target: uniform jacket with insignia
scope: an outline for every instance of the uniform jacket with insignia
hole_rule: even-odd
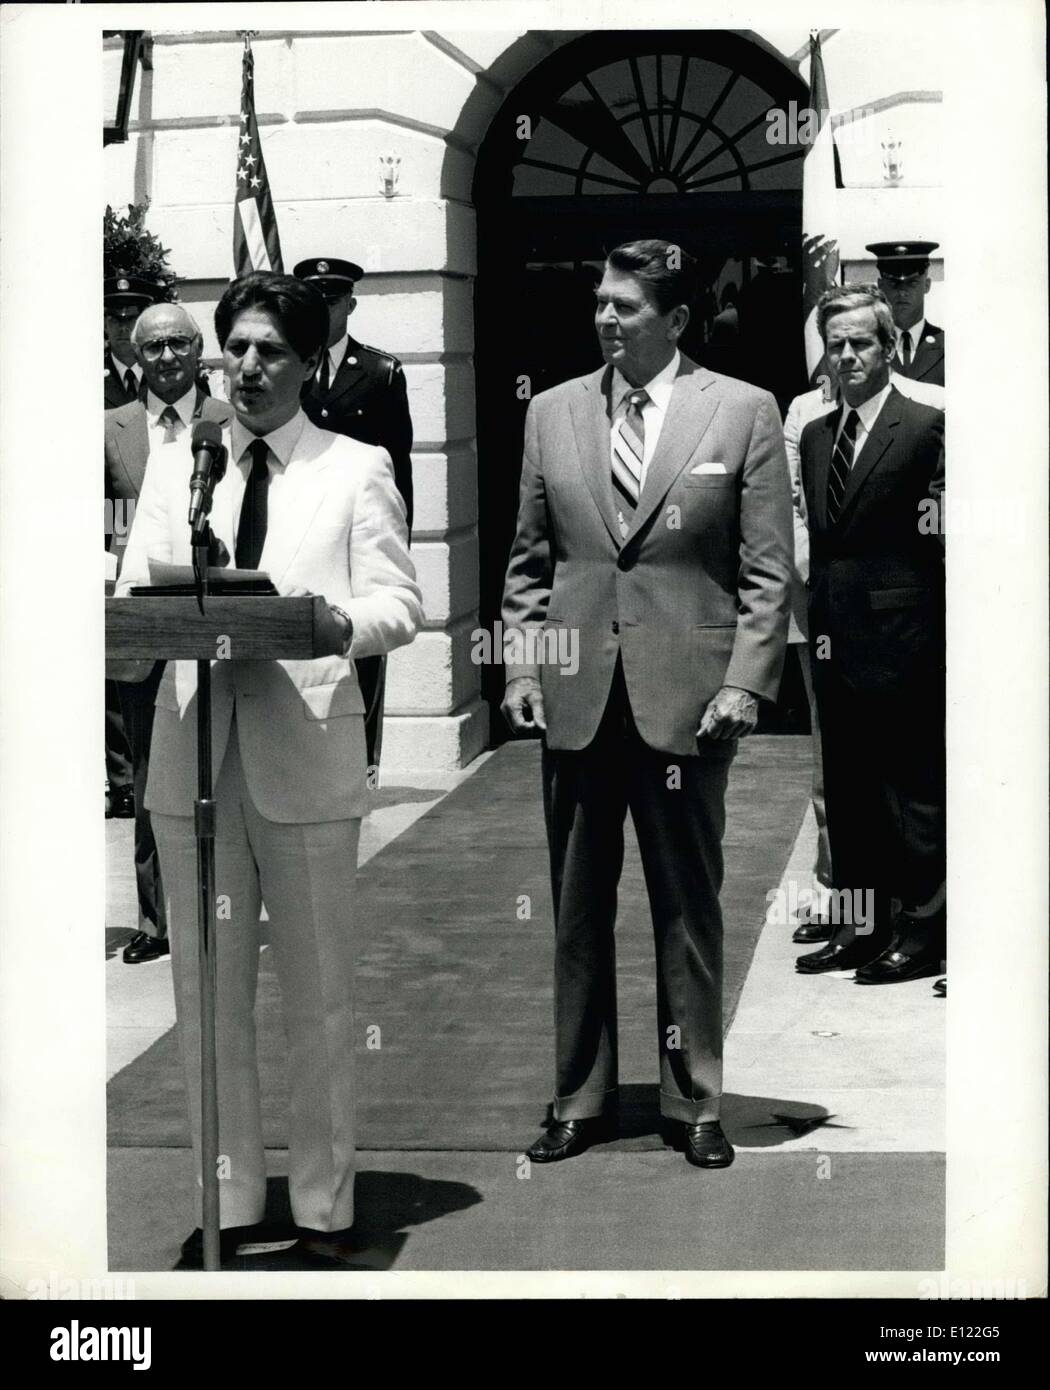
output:
[[[905,368],[898,358],[894,358],[893,371],[899,375],[905,376],[911,379],[937,385],[944,387],[944,330],[926,321],[921,341],[915,348],[911,363]]]
[[[305,385],[302,395],[302,405],[309,419],[320,428],[386,449],[392,459],[396,486],[405,504],[409,529],[412,525],[413,505],[411,454],[413,429],[409,411],[404,373],[399,361],[391,355],[349,338],[344,358],[326,394],[321,392],[316,377]]]

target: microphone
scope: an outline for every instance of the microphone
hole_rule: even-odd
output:
[[[194,426],[191,439],[193,458],[193,470],[190,482],[190,502],[188,520],[193,535],[199,534],[210,511],[214,488],[224,475],[227,462],[227,452],[222,442],[221,426],[214,421],[200,420]]]

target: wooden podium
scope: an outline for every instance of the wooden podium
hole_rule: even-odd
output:
[[[284,597],[266,595],[193,597],[158,594],[105,600],[106,654],[110,660],[196,660],[197,668],[198,796],[193,808],[197,846],[200,1014],[201,1024],[201,1153],[203,1260],[204,1270],[220,1269],[219,1136],[215,1032],[216,986],[215,805],[213,795],[211,724],[211,661],[219,660],[309,659],[322,654],[317,651],[317,627],[325,605],[322,596]]]

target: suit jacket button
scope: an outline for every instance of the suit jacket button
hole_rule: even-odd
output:
[[[620,630],[618,621],[612,621],[612,632],[614,635],[618,635]]]
[[[328,418],[328,412],[326,408],[322,408],[321,412],[322,418]]]
[[[352,356],[347,359],[350,366],[357,365],[358,360],[356,356]]]

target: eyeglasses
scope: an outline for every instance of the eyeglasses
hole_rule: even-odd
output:
[[[184,336],[173,336],[162,339],[154,339],[139,344],[139,349],[145,359],[152,362],[160,360],[166,347],[169,347],[176,356],[181,357],[187,356],[192,352],[195,345],[195,339]]]

